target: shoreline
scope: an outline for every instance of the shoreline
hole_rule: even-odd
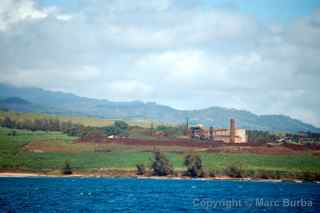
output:
[[[53,174],[36,173],[28,172],[0,172],[0,178],[9,177],[17,178],[34,177],[41,177],[64,178],[72,178],[76,177],[83,178],[134,178],[144,180],[150,179],[159,180],[197,180],[201,181],[216,180],[225,180],[248,181],[252,181],[275,182],[280,182],[289,181],[297,183],[310,182],[320,184],[320,181],[307,181],[296,179],[272,179],[252,178],[248,177],[242,178],[235,178],[227,176],[207,177],[197,178],[193,178],[184,176],[180,177],[174,176],[150,176],[128,175],[122,175],[100,174],[101,175],[94,174],[90,174],[76,173],[71,175]]]

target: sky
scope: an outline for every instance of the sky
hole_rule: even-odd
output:
[[[285,114],[320,127],[320,59],[320,1],[316,0],[228,0],[76,0],[0,0],[0,82],[23,86],[41,87],[48,90],[70,92],[81,96],[118,101],[140,100],[168,105],[180,109],[197,109],[217,106],[247,110],[259,114]]]

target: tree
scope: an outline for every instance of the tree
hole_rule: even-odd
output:
[[[129,127],[127,123],[123,121],[115,121],[113,125],[111,126],[107,126],[102,128],[105,135],[106,134],[107,136],[114,135],[126,136],[128,135]]]
[[[117,128],[124,130],[127,130],[128,128],[128,124],[126,122],[122,121],[115,121],[113,125]]]
[[[71,175],[72,173],[72,169],[69,162],[67,161],[65,161],[64,166],[62,170],[62,173],[65,175]]]
[[[128,131],[129,127],[127,123],[123,121],[115,121],[113,125],[114,126],[115,134],[115,135],[119,135],[126,136],[128,135]]]
[[[165,176],[173,174],[173,169],[172,165],[168,159],[159,151],[154,151],[154,158],[152,161],[151,168],[153,175],[160,176]]]
[[[104,134],[108,136],[113,135],[115,135],[116,131],[115,133],[115,130],[114,126],[107,126],[102,128]]]
[[[184,164],[187,168],[186,175],[192,177],[203,177],[204,175],[204,173],[201,159],[198,155],[194,155],[190,154],[185,157]]]

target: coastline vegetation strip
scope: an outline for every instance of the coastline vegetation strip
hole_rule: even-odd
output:
[[[150,168],[150,160],[152,157],[152,151],[141,149],[138,147],[116,146],[118,145],[108,146],[106,149],[96,150],[101,146],[96,144],[79,144],[72,142],[77,138],[68,136],[59,132],[49,132],[37,131],[33,132],[24,130],[16,130],[16,135],[11,135],[12,129],[0,128],[0,169],[4,171],[24,170],[36,172],[57,170],[61,169],[66,161],[69,161],[71,165],[75,170],[84,171],[89,171],[103,169],[135,170],[137,164],[143,164]],[[238,167],[245,173],[260,173],[261,177],[265,173],[272,174],[276,177],[281,174],[308,173],[320,174],[320,157],[309,153],[294,155],[269,155],[242,153],[218,153],[198,152],[197,154],[201,157],[204,169],[210,172],[212,171],[218,174],[227,167],[234,166]],[[183,163],[185,157],[190,151],[173,150],[167,149],[165,153],[176,171],[181,171],[186,169]],[[55,151],[54,149],[45,151],[35,149],[31,152],[27,147],[33,144],[42,144],[46,147],[61,147]]]

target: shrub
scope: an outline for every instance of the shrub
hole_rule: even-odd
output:
[[[310,172],[307,171],[303,172],[301,174],[297,175],[299,179],[301,179],[305,181],[319,181],[320,179],[320,174],[318,173]]]
[[[166,136],[172,138],[177,138],[175,137],[180,136],[184,134],[184,127],[178,126],[179,127],[170,126],[161,125],[157,126],[154,130],[156,132],[161,132]]]
[[[6,135],[11,136],[16,136],[17,134],[18,133],[14,130],[10,132]]]
[[[277,171],[262,170],[259,170],[255,171],[254,177],[264,179],[278,179],[288,177],[289,174],[283,172]]]
[[[62,173],[65,175],[71,175],[73,173],[72,170],[72,169],[69,162],[67,161],[65,161],[64,166],[62,170]]]
[[[204,175],[203,167],[202,166],[202,162],[200,157],[196,155],[192,155],[190,154],[185,157],[184,164],[187,168],[186,175],[192,177],[203,177]]]
[[[212,177],[216,177],[217,176],[217,172],[215,170],[211,170],[210,172],[209,170],[209,176]]]
[[[203,170],[203,172],[201,176],[199,177],[204,177],[205,178],[210,177],[210,172],[207,170]]]
[[[242,177],[249,177],[254,178],[256,175],[256,171],[254,170],[250,170],[246,169],[248,170],[243,170],[241,171]]]
[[[248,137],[248,139],[249,143],[256,144],[265,144],[269,142],[272,142],[276,140],[276,136],[273,134],[266,131],[250,130],[247,131]]]
[[[241,166],[232,166],[234,165],[227,167],[224,171],[226,175],[234,178],[241,178],[243,176],[241,168]]]
[[[159,151],[154,151],[154,158],[152,161],[151,167],[152,173],[153,175],[160,176],[172,175],[173,173],[173,169],[172,165],[168,159]]]
[[[137,170],[136,174],[139,175],[144,175],[145,173],[145,168],[144,164],[137,164],[136,166]]]

